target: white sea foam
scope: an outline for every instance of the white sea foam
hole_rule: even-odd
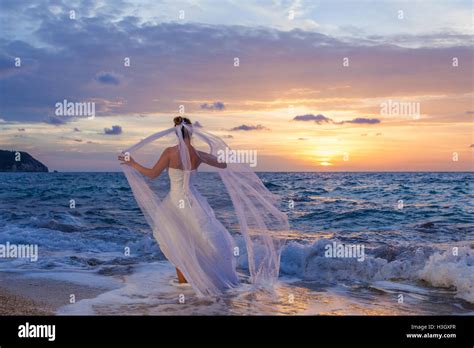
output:
[[[474,261],[472,249],[460,246],[458,256],[453,256],[451,248],[433,253],[432,248],[401,247],[396,252],[395,259],[389,260],[383,258],[384,252],[378,252],[376,256],[368,254],[364,262],[359,262],[353,258],[331,258],[325,257],[324,248],[328,243],[333,243],[334,239],[321,239],[311,244],[303,244],[296,242],[289,242],[283,250],[281,260],[281,273],[302,279],[326,283],[334,283],[342,281],[348,282],[373,282],[387,280],[396,280],[425,281],[435,287],[454,287],[458,297],[474,304]]]
[[[384,258],[367,255],[366,259],[361,263],[354,258],[336,258],[326,257],[325,252],[325,246],[330,243],[336,242],[341,243],[338,239],[321,239],[311,244],[303,244],[296,242],[292,242],[286,245],[282,253],[281,269],[282,273],[294,275],[307,280],[316,280],[322,282],[334,282],[343,280],[352,281],[367,281],[380,280],[394,278],[406,278],[414,268],[421,267],[424,261],[428,256],[422,248],[413,251],[413,255],[409,258],[401,260],[397,259],[391,262]]]
[[[306,244],[291,242],[284,248],[281,261],[282,285],[289,287],[286,292],[297,292],[300,287],[292,284],[295,280],[310,280],[322,284],[325,291],[318,294],[321,298],[329,299],[330,305],[315,304],[311,302],[311,296],[306,294],[308,309],[304,314],[329,313],[363,314],[369,310],[355,299],[349,308],[344,309],[345,297],[331,290],[345,283],[350,285],[361,281],[369,283],[371,287],[388,291],[404,291],[411,294],[415,298],[432,295],[441,294],[448,296],[456,291],[457,297],[472,302],[472,255],[467,247],[459,249],[459,256],[455,257],[446,253],[433,253],[431,249],[413,248],[405,249],[401,247],[396,252],[396,256],[392,261],[369,254],[364,262],[359,262],[353,258],[342,259],[336,258],[328,258],[324,256],[324,245],[336,239],[322,239],[312,244]],[[199,302],[191,287],[174,284],[172,280],[176,278],[174,267],[167,261],[152,262],[136,266],[133,273],[124,277],[123,286],[106,292],[93,299],[85,299],[59,309],[57,314],[66,315],[110,314],[132,315],[143,314],[215,314],[231,312],[239,313],[247,307],[245,295],[235,296],[232,307],[223,307],[223,301]],[[245,268],[245,250],[242,250],[239,260],[239,265]],[[271,303],[263,305],[262,314],[269,310]],[[185,304],[179,304],[179,295],[185,295]],[[396,313],[396,306],[391,306],[387,313]],[[432,287],[425,288],[421,280],[428,282]],[[377,254],[389,255],[383,251]],[[390,256],[394,258],[393,249]],[[260,310],[255,307],[254,312]]]
[[[162,306],[169,304],[177,304],[179,300],[179,295],[183,293],[187,296],[192,296],[193,293],[191,288],[177,288],[170,283],[170,279],[174,276],[174,269],[170,263],[166,261],[161,261],[138,266],[133,274],[126,276],[123,285],[119,288],[105,292],[94,298],[81,300],[73,304],[64,306],[58,309],[57,314],[64,315],[78,315],[111,314],[133,315],[142,314],[153,314],[153,307]]]
[[[474,304],[474,254],[473,250],[467,247],[462,247],[457,249],[457,255],[453,254],[452,249],[442,253],[436,253],[430,256],[424,267],[418,273],[419,277],[434,286],[443,287],[455,287],[457,292],[456,296]]]

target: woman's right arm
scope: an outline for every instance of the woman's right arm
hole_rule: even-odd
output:
[[[169,149],[166,149],[162,154],[160,158],[156,163],[153,168],[148,168],[143,166],[137,162],[130,156],[127,161],[124,155],[119,155],[118,160],[122,161],[121,165],[128,165],[140,172],[142,174],[152,179],[156,178],[161,174],[163,170],[169,166]]]

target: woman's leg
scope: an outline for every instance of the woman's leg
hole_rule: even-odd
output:
[[[176,268],[176,272],[178,277],[179,283],[187,283],[187,280],[186,279],[182,273],[178,268]]]

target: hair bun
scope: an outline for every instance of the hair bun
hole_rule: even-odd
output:
[[[184,119],[180,116],[176,117],[173,119],[175,126],[182,124],[183,120]]]
[[[188,118],[184,117],[178,116],[173,119],[175,126],[177,126],[183,124],[183,123],[188,125],[192,125],[191,121]]]

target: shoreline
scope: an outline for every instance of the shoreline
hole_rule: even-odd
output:
[[[70,304],[70,299],[73,295],[76,302],[84,299],[93,298],[109,290],[104,288],[92,287],[67,281],[27,276],[10,273],[0,272],[0,316],[16,316],[25,315],[30,316],[41,315],[57,315],[57,310],[62,306]]]

